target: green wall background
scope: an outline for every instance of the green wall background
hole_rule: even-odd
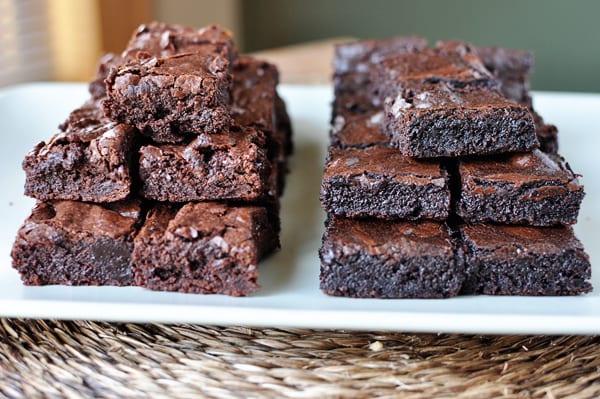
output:
[[[424,36],[432,43],[441,39],[465,40],[478,45],[498,45],[535,51],[535,69],[532,81],[532,89],[600,92],[600,0],[452,0],[281,0],[244,0],[243,5],[243,48],[248,51],[336,36],[350,36],[362,38],[412,34]]]

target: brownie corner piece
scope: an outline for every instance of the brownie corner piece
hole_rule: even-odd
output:
[[[320,252],[321,265],[320,278],[320,288],[327,295],[363,298],[442,298],[458,295],[463,279],[463,266],[460,256],[455,256],[456,246],[445,224],[431,221],[409,222],[393,222],[377,220],[357,220],[332,217],[327,222]]]
[[[131,172],[131,162],[136,135],[135,129],[129,125],[115,123],[101,116],[97,104],[92,102],[72,112],[68,119],[61,126],[62,131],[51,138],[48,143],[42,142],[36,146],[25,156],[22,165],[26,175],[25,194],[40,200],[51,200],[55,199],[97,202],[113,202],[125,199],[130,194],[132,181]]]
[[[469,294],[550,296],[567,295],[576,295],[589,292],[593,289],[588,281],[591,277],[591,266],[589,258],[570,226],[545,227],[512,226],[504,225],[465,225],[460,227],[463,243],[465,262],[465,281],[463,285],[462,293]]]
[[[72,201],[57,201],[39,202],[18,232],[11,254],[14,268],[19,272],[25,285],[110,285],[125,286],[133,284],[133,275],[130,262],[134,236],[141,221],[141,207],[139,201],[129,200],[103,205]]]
[[[246,296],[255,292],[260,288],[257,282],[259,260],[278,246],[278,227],[273,213],[265,207],[251,206],[230,206],[225,204],[210,202],[189,203],[180,208],[172,205],[160,204],[150,210],[145,223],[135,240],[133,259],[135,280],[138,285],[154,290],[173,291],[203,294],[224,294],[234,296]]]
[[[459,163],[459,171],[461,182],[461,190],[456,211],[467,223],[484,223],[489,222],[513,224],[525,224],[537,226],[548,226],[560,224],[575,224],[585,193],[583,187],[564,159],[555,154],[546,154],[539,150],[535,150],[529,153],[510,154],[489,158],[462,159]]]

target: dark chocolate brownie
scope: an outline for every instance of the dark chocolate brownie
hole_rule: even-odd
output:
[[[229,72],[229,60],[217,54],[209,55],[193,53],[184,53],[166,57],[152,57],[147,59],[131,61],[117,69],[112,69],[106,81],[107,97],[103,103],[107,116],[120,122],[135,125],[141,132],[157,142],[178,143],[202,132],[215,133],[227,131],[231,122],[229,111],[231,76]]]
[[[257,281],[259,260],[279,245],[275,226],[268,210],[263,207],[236,207],[218,203],[205,202],[203,203],[189,203],[180,208],[168,205],[158,205],[149,211],[146,221],[135,241],[133,257],[135,280],[137,284],[150,289],[206,294],[213,293],[241,296],[249,295],[260,289]]]
[[[473,223],[494,222],[512,224],[525,224],[537,226],[547,226],[559,224],[572,224],[576,222],[581,202],[584,196],[583,187],[564,159],[556,155],[549,155],[537,150],[532,152],[500,156],[495,158],[460,160],[459,171],[462,184],[461,192],[456,211],[466,222]]]
[[[405,85],[403,90],[394,98],[388,98],[385,103],[386,119],[386,132],[390,135],[392,143],[399,148],[404,155],[422,158],[427,157],[478,155],[507,152],[528,151],[538,146],[533,118],[528,108],[506,99],[495,91],[474,87],[456,88],[443,83],[434,84],[417,84]]]
[[[475,54],[449,51],[441,51],[437,49],[427,49],[419,51],[391,56],[385,59],[371,70],[371,79],[374,88],[378,93],[382,101],[388,97],[395,98],[398,93],[422,84],[444,83],[448,86],[455,88],[476,87],[494,90],[498,89],[498,83],[494,77],[485,67],[480,59]]]
[[[22,166],[26,173],[25,194],[41,200],[59,199],[98,202],[114,202],[125,198],[130,194],[132,181],[130,167],[136,133],[132,127],[110,121],[104,117],[95,102],[90,101],[72,113],[61,127],[63,131],[57,134],[47,143],[41,142],[25,156]]]
[[[276,127],[279,133],[278,133],[282,138],[284,145],[284,153],[287,155],[291,155],[293,152],[293,138],[292,140],[293,133],[291,120],[287,110],[286,103],[276,92],[275,105],[276,123]]]
[[[427,45],[426,39],[414,36],[400,36],[387,39],[377,39],[363,40],[339,44],[335,46],[335,52],[333,64],[335,72],[338,74],[357,72],[368,73],[371,66],[382,61],[386,57],[390,55],[409,52],[424,49]]]
[[[115,285],[124,286],[133,284],[133,275],[130,261],[134,237],[141,219],[140,205],[139,201],[130,201],[101,205],[70,201],[51,201],[38,203],[19,231],[11,253],[14,268],[18,270],[24,283],[28,285],[49,285],[53,284],[74,285]]]
[[[330,145],[339,149],[352,148],[364,148],[376,145],[385,146],[389,144],[389,137],[382,132],[381,127],[384,117],[383,111],[373,112],[356,115],[342,113],[336,116],[333,122],[330,134]]]
[[[330,148],[321,188],[321,204],[327,212],[338,216],[353,217],[371,217],[387,219],[401,219],[410,220],[429,219],[444,220],[448,216],[450,204],[450,193],[447,174],[438,161],[421,161],[401,155],[395,148],[375,145],[364,149],[342,149]]]
[[[376,220],[355,220],[343,218],[331,217],[326,224],[326,228],[320,253],[321,264],[320,287],[328,295],[355,297],[396,298],[438,298],[455,296],[459,292],[463,278],[463,266],[461,256],[455,256],[455,246],[445,225],[432,221],[410,222],[395,222]]]
[[[461,226],[465,256],[466,275],[462,290],[463,294],[520,295],[575,295],[591,291],[592,287],[586,280],[591,277],[591,267],[589,259],[582,246],[575,236],[571,227],[556,227],[548,228],[513,226],[487,225],[467,226]]]
[[[276,196],[276,179],[272,177],[271,163],[268,158],[268,145],[267,138],[263,132],[250,127],[246,128],[232,126],[229,132],[222,134],[201,134],[188,145],[173,145],[169,144],[144,146],[140,148],[139,174],[142,185],[141,193],[145,198],[162,201],[179,202],[202,200],[230,199],[251,201]]]

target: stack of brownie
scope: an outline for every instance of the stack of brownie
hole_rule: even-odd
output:
[[[533,54],[528,52],[495,48],[477,48],[462,42],[442,42],[429,49],[424,39],[416,37],[398,37],[393,39],[360,41],[337,46],[334,64],[334,100],[330,143],[321,189],[321,202],[328,215],[321,250],[321,289],[328,295],[356,297],[402,298],[439,298],[467,294],[511,295],[574,295],[590,291],[591,266],[587,255],[570,226],[575,223],[584,194],[583,188],[565,160],[557,154],[557,130],[534,112],[528,88]]]
[[[64,284],[75,285],[136,285],[152,289],[196,293],[219,293],[237,296],[251,294],[259,288],[257,281],[259,260],[279,246],[279,197],[282,193],[287,156],[291,153],[291,129],[285,105],[277,93],[278,71],[273,65],[248,57],[239,57],[230,33],[214,24],[198,30],[183,26],[153,23],[137,29],[122,55],[107,55],[102,58],[97,75],[90,85],[91,99],[70,114],[49,143],[42,142],[26,155],[23,165],[26,175],[25,194],[40,200],[19,231],[12,253],[14,266],[28,285]]]

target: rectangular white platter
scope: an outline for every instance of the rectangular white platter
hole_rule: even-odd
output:
[[[29,213],[34,201],[23,196],[24,174],[21,169],[21,162],[26,152],[39,140],[48,139],[68,113],[87,98],[86,86],[82,84],[34,83],[0,90],[0,180],[0,316],[32,318],[82,319],[137,322],[198,323],[202,324],[432,332],[552,334],[600,334],[600,154],[600,94],[534,93],[535,106],[547,121],[559,127],[561,153],[567,158],[575,171],[582,174],[587,193],[575,230],[592,259],[594,293],[577,297],[510,297],[470,296],[439,300],[383,300],[328,297],[319,290],[319,262],[318,255],[324,219],[318,200],[322,168],[328,137],[331,91],[329,86],[282,86],[280,92],[287,102],[294,126],[295,152],[291,160],[291,170],[282,204],[282,249],[263,262],[260,267],[262,291],[252,297],[237,298],[215,295],[208,296],[150,291],[135,287],[69,287],[65,286],[25,287],[11,266],[10,251],[17,229]]]

